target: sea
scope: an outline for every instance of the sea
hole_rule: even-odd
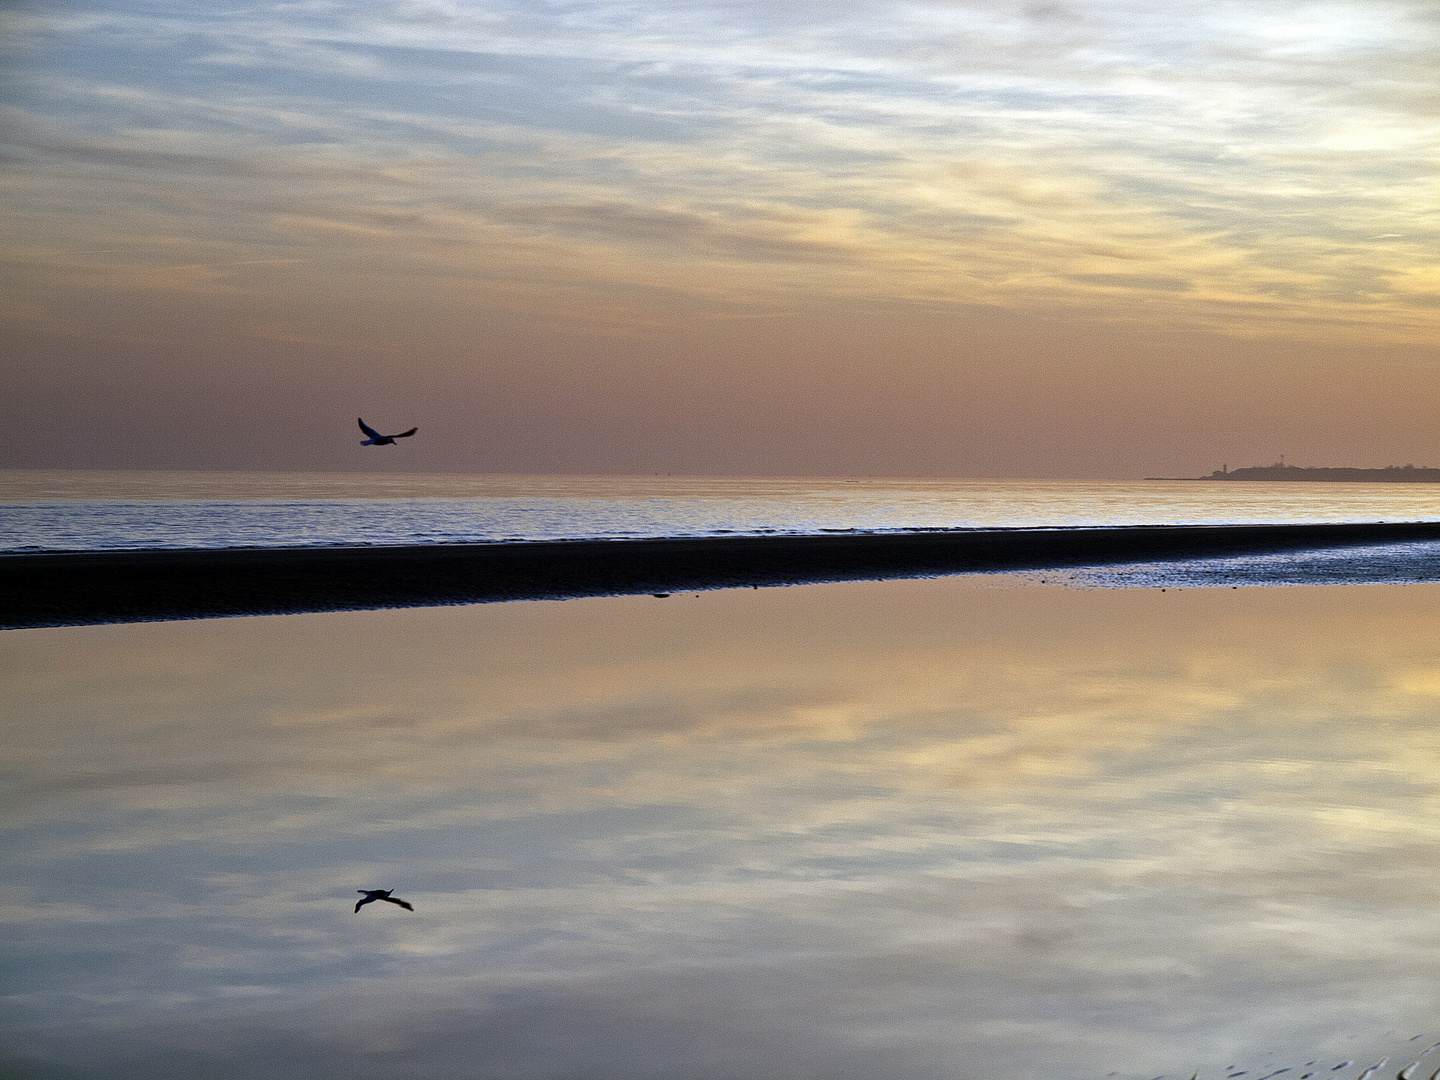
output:
[[[131,550],[495,543],[544,540],[1041,528],[1054,529],[1152,525],[1440,521],[1440,484],[802,477],[761,477],[0,470],[0,553]],[[1079,587],[1414,582],[1440,580],[1440,544],[1417,544],[1074,570],[1047,579]]]
[[[596,538],[681,537],[925,530],[1440,520],[1440,485],[1148,481],[417,474],[0,470],[0,552],[436,544]]]
[[[1141,566],[456,606],[0,631],[0,966],[8,976],[0,1026],[0,1076],[121,1080],[396,1076],[414,1080],[762,1080],[852,1077],[897,1080],[1427,1080],[1440,1069],[1440,577],[1440,544]],[[14,472],[0,474],[0,546],[10,551],[491,542],[532,539],[1161,524],[1437,520],[1440,484]],[[367,890],[390,890],[408,905],[356,903]]]

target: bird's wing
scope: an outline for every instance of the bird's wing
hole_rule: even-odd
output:
[[[413,906],[407,902],[396,898],[391,898],[387,897],[386,899],[390,902],[407,910],[412,911],[414,910]]]
[[[379,432],[370,427],[364,423],[363,419],[356,418],[360,428],[368,437],[373,439],[382,437]]]
[[[418,427],[414,427],[402,433],[392,436],[392,438],[400,438],[412,436],[418,431]]]
[[[367,896],[367,897],[357,902],[354,909],[355,913],[358,913],[361,907],[374,901],[374,897]]]

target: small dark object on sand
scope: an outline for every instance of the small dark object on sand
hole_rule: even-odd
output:
[[[392,896],[393,890],[355,890],[359,893],[363,894],[364,898],[356,903],[354,910],[357,914],[363,906],[378,900],[384,900],[410,911],[415,910],[408,902]]]

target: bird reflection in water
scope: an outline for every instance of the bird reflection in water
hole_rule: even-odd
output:
[[[383,900],[396,905],[408,911],[414,911],[413,906],[404,900],[392,896],[393,890],[355,890],[365,897],[356,903],[354,910],[357,914],[363,906],[378,900]]]

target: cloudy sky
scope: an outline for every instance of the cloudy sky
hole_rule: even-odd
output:
[[[199,4],[175,0],[7,4],[2,16],[5,375],[22,405],[1,465],[372,468],[352,440],[354,416],[425,432],[388,466],[429,470],[1097,476],[1209,471],[1223,461],[1379,465],[1440,458],[1432,420],[1440,401],[1440,221],[1437,217],[1440,9],[1427,0],[1199,2],[964,0],[572,2],[452,0]]]

